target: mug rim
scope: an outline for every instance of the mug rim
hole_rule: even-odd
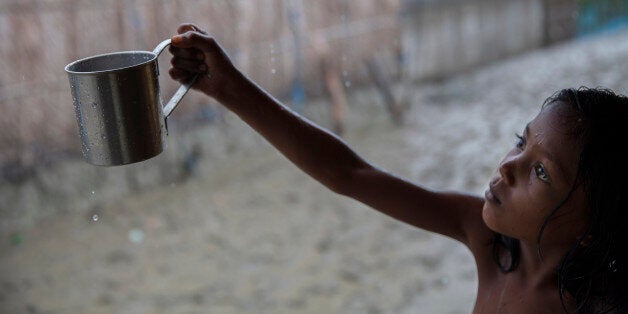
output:
[[[76,60],[66,65],[64,69],[68,74],[79,75],[88,75],[106,73],[113,73],[141,66],[149,63],[154,61],[157,57],[156,53],[149,51],[121,51],[117,52],[105,53],[91,56]],[[109,56],[125,54],[141,54],[145,54],[152,55],[151,59],[132,65],[113,69],[94,71],[77,71],[71,70],[71,68],[81,63],[94,59]]]

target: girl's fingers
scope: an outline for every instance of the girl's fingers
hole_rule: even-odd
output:
[[[171,68],[170,70],[169,68],[169,74],[172,79],[179,81],[187,81],[193,74],[183,70],[175,68]]]
[[[189,59],[177,57],[173,57],[171,60],[171,63],[174,68],[178,69],[192,73],[198,73],[207,71],[207,65],[203,61],[196,59]]]
[[[182,34],[175,35],[171,39],[171,45],[180,48],[194,48],[199,49],[203,51],[207,51],[211,50],[214,43],[214,39],[208,35],[195,31],[189,31]]]
[[[178,34],[182,34],[187,32],[190,31],[196,31],[197,29],[197,28],[194,24],[188,23],[183,23],[178,27],[177,32]]]
[[[172,37],[172,44],[169,49],[173,56],[171,60],[172,67],[169,71],[170,76],[174,79],[182,82],[186,81],[195,74],[204,73],[208,72],[208,67],[205,61],[205,53],[199,48],[204,46],[199,44],[199,40],[207,34],[196,26],[192,24],[182,24],[177,31],[179,34]]]
[[[201,50],[194,48],[180,48],[172,46],[170,46],[169,49],[170,52],[173,56],[186,59],[197,60],[204,60],[204,54]]]

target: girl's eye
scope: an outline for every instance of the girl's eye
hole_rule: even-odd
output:
[[[538,178],[544,182],[549,182],[549,177],[545,170],[544,166],[541,164],[539,164],[534,167],[534,169],[535,173]]]
[[[525,146],[525,141],[524,137],[518,134],[515,134],[515,135],[517,139],[516,144],[516,148],[521,149]]]

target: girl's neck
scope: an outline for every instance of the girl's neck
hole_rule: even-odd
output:
[[[521,284],[530,289],[543,289],[550,288],[557,289],[557,275],[556,271],[562,260],[567,248],[561,245],[555,245],[543,244],[540,257],[537,243],[532,243],[520,240],[520,258],[517,270],[512,274],[519,278]]]

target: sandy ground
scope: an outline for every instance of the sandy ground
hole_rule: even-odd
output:
[[[79,212],[52,216],[0,243],[0,313],[469,313],[474,305],[477,282],[474,261],[465,248],[452,240],[401,224],[352,200],[333,194],[300,172],[230,114],[226,122],[251,145],[233,152],[218,164],[203,158],[194,178]],[[628,93],[628,32],[581,40],[529,53],[440,82],[420,85],[405,82],[396,85],[396,93],[409,108],[403,128],[394,126],[389,120],[376,92],[369,90],[351,90],[346,141],[369,161],[409,179],[435,189],[453,189],[481,193],[501,156],[514,144],[515,135],[536,112],[544,99],[560,88],[580,85],[603,86]],[[329,125],[326,110],[307,110],[304,115],[324,125]],[[203,137],[208,130],[198,129],[188,135]],[[324,103],[316,100],[309,108],[324,108]]]

